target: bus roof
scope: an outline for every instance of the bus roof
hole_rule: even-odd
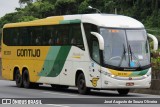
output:
[[[82,17],[82,21],[85,22],[89,22],[95,24],[99,26],[106,27],[121,28],[144,28],[144,25],[140,22],[137,20],[130,17],[125,16],[121,15],[111,14],[93,14],[89,15],[83,15]]]
[[[42,19],[34,20],[35,21],[23,22],[15,23],[5,24],[3,28],[14,27],[31,26],[50,25],[59,24],[76,23],[81,23],[79,22],[85,23],[89,23],[104,27],[119,28],[144,28],[144,25],[140,22],[133,18],[121,15],[109,14],[82,14],[80,15],[71,15],[57,16],[53,16]]]

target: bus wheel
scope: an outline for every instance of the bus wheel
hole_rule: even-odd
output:
[[[119,89],[117,90],[120,95],[127,95],[129,93],[130,89]]]
[[[90,88],[86,87],[86,85],[85,78],[83,73],[79,74],[77,82],[78,92],[81,94],[86,94],[90,92]]]
[[[19,70],[20,69],[17,69],[15,75],[16,86],[19,87],[23,87],[22,75],[21,77]]]
[[[30,88],[31,87],[31,83],[30,82],[28,70],[26,70],[28,69],[24,70],[22,77],[23,77],[23,82],[24,88]]]

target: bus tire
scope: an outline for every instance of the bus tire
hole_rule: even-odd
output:
[[[130,89],[119,89],[117,90],[119,94],[120,95],[127,95],[129,93]]]
[[[22,75],[21,77],[20,72],[18,68],[15,72],[15,76],[14,79],[15,77],[16,86],[20,88],[23,87]]]
[[[22,75],[23,79],[23,84],[24,88],[30,88],[31,87],[31,83],[29,78],[29,74],[27,69],[25,69]]]
[[[90,92],[90,88],[86,87],[85,77],[83,73],[80,73],[78,77],[77,83],[78,91],[80,94],[88,94]]]

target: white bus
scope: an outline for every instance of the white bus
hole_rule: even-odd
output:
[[[3,77],[9,80],[15,80],[18,87],[23,87],[28,88],[33,86],[37,86],[41,83],[51,84],[52,87],[61,88],[67,88],[70,86],[77,86],[80,94],[86,94],[92,89],[112,89],[117,90],[119,94],[124,95],[128,94],[129,90],[135,88],[149,88],[151,84],[151,67],[149,43],[148,44],[147,35],[148,35],[142,23],[132,18],[126,16],[109,14],[84,14],[82,15],[75,15],[55,16],[28,22],[14,23],[4,25],[3,29],[2,52],[2,73]],[[153,35],[149,34],[149,35],[154,41],[154,50],[158,49],[157,40]]]

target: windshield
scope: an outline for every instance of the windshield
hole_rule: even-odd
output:
[[[104,49],[103,54],[104,60],[104,64],[110,65],[118,67],[139,67],[146,66],[150,64],[150,56],[149,49],[146,32],[145,30],[130,30],[114,29],[100,28],[100,33],[103,37],[104,39]]]

